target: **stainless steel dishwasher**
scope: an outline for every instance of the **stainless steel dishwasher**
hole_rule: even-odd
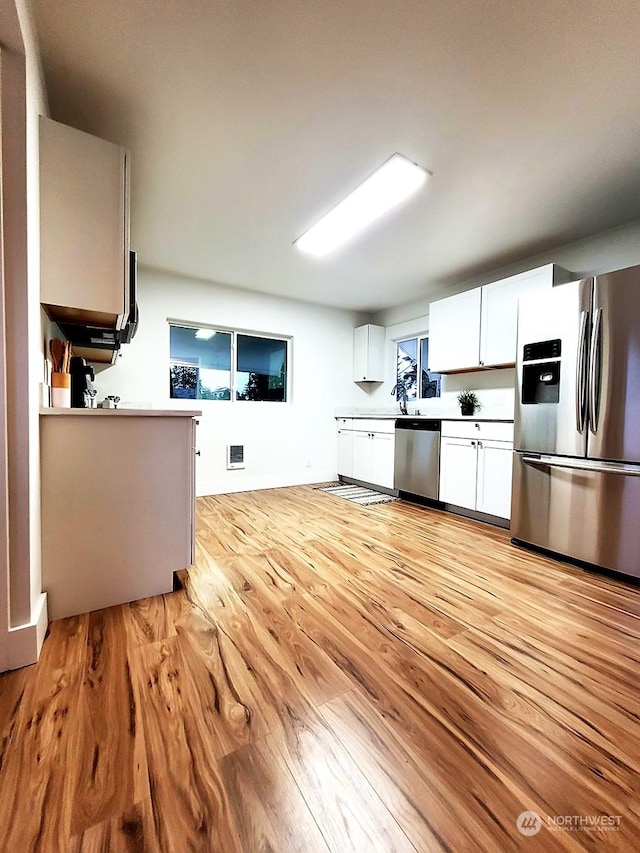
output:
[[[395,451],[394,488],[400,491],[427,498],[438,500],[441,421],[437,420],[408,418],[396,420],[395,431]]]

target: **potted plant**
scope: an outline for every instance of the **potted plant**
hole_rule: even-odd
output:
[[[458,394],[457,399],[461,409],[461,413],[463,416],[467,415],[472,416],[476,409],[481,409],[481,404],[475,392],[469,389],[462,391]]]

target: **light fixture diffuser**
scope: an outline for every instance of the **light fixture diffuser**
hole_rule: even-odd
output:
[[[320,256],[327,254],[362,231],[372,222],[397,205],[423,185],[430,173],[400,154],[396,153],[320,220],[293,242],[301,250],[313,255]]]
[[[196,331],[195,336],[198,339],[204,340],[208,340],[216,334],[216,330],[210,329],[201,328]]]

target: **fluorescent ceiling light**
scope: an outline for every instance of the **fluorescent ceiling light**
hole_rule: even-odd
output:
[[[430,173],[396,152],[385,163],[335,207],[294,242],[298,248],[313,255],[320,256],[328,253],[365,229],[370,223],[401,202],[414,192],[423,184]]]
[[[196,331],[195,336],[197,339],[208,340],[216,334],[216,330],[210,329],[201,328]]]

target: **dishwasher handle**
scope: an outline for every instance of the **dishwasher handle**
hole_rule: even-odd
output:
[[[396,430],[417,430],[435,432],[441,432],[441,420],[419,419],[397,419],[395,425]]]

